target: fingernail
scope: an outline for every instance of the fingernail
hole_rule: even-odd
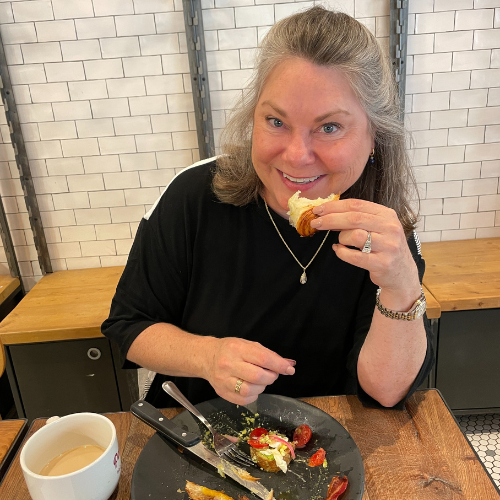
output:
[[[296,365],[296,361],[291,359],[287,359],[290,363],[291,366],[295,366]]]
[[[313,213],[317,215],[318,215],[322,214],[324,210],[324,206],[323,205],[319,205],[319,206],[313,208]]]
[[[288,366],[285,373],[288,375],[293,375],[295,372],[295,368],[292,366]]]
[[[317,228],[321,227],[322,223],[322,222],[321,218],[315,218],[317,219],[313,219],[310,223],[310,226],[313,228]]]

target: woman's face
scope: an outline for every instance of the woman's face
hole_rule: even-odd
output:
[[[346,191],[360,176],[375,144],[366,114],[345,76],[339,70],[319,66],[299,58],[293,58],[277,65],[267,79],[255,110],[252,143],[252,158],[254,167],[264,186],[263,195],[271,208],[284,217],[288,209],[287,200],[299,189],[302,196],[312,199]]]

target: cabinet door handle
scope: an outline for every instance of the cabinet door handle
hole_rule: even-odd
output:
[[[98,348],[92,347],[94,348],[90,348],[87,352],[87,356],[92,360],[98,360],[101,356],[102,355],[100,350]]]

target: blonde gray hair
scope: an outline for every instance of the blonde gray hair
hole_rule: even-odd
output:
[[[218,159],[212,188],[220,201],[242,207],[258,198],[263,186],[254,169],[251,158],[254,111],[268,76],[277,65],[289,58],[300,58],[324,67],[332,67],[342,72],[348,79],[368,117],[375,142],[375,165],[368,164],[355,184],[342,194],[342,198],[358,198],[381,204],[395,210],[407,235],[415,228],[417,218],[411,207],[411,199],[416,195],[415,182],[406,149],[406,133],[401,119],[397,88],[391,70],[389,59],[383,52],[376,39],[366,27],[347,14],[327,10],[317,6],[279,21],[269,31],[262,44],[252,79],[235,108],[221,136],[221,155]]]

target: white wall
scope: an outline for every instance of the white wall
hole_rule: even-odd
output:
[[[54,270],[119,265],[124,264],[140,219],[175,173],[198,158],[181,0],[23,0],[0,2],[0,28],[6,52]],[[500,236],[500,196],[497,191],[500,172],[500,16],[500,0],[410,0],[410,28],[406,109],[408,124],[413,131],[416,146],[412,153],[422,199],[421,240],[432,240]],[[226,113],[250,76],[259,41],[274,22],[314,2],[279,2],[275,0],[202,0],[215,135],[225,124]],[[0,144],[0,187],[26,285],[29,289],[41,276],[4,114],[0,113],[1,138],[5,144]],[[331,0],[321,3],[345,11],[367,25],[388,49],[389,0]],[[1,272],[8,273],[5,256],[0,254]]]
[[[500,197],[499,193],[500,153],[500,0],[415,0],[410,2],[410,31],[407,82],[406,118],[415,140],[413,155],[416,175],[421,187],[421,209],[420,236],[423,241],[500,237]]]

